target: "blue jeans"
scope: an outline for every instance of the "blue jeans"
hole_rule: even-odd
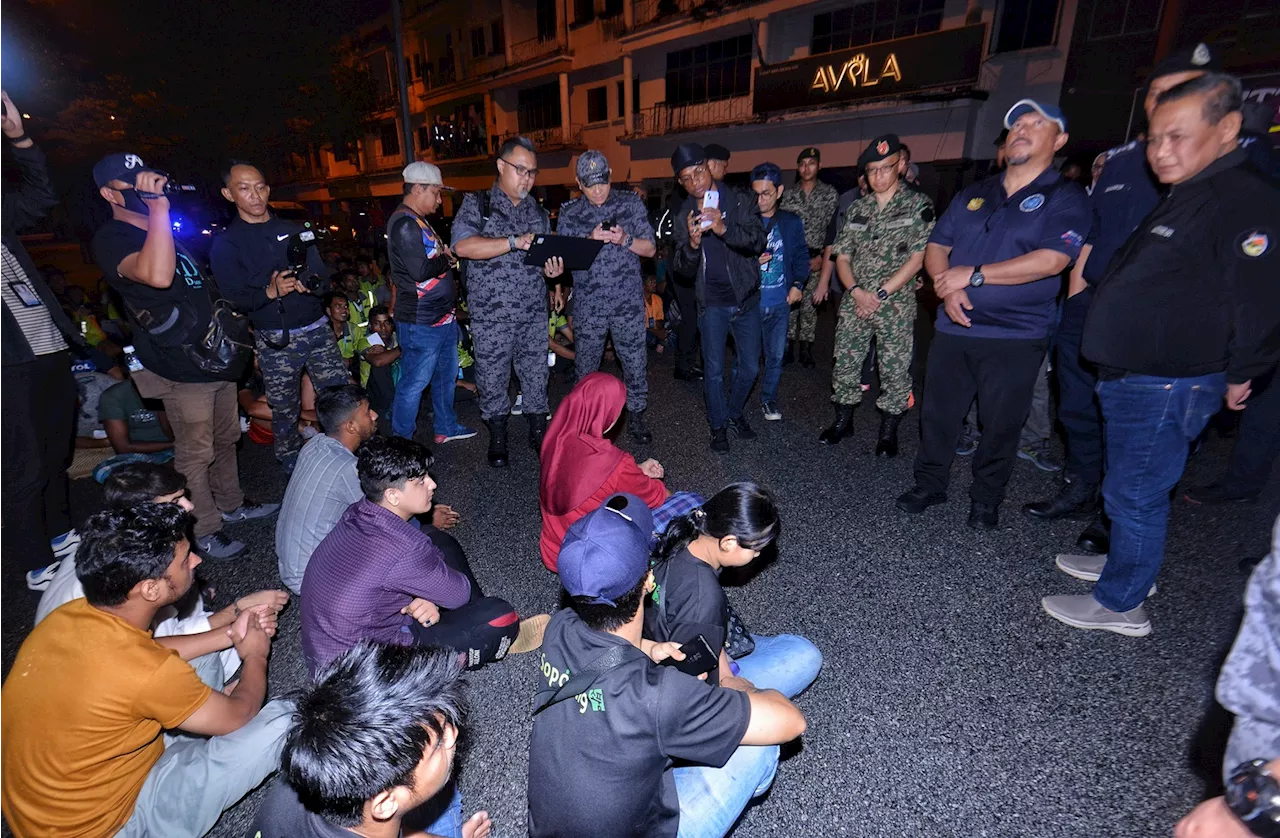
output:
[[[704,395],[709,425],[714,430],[725,427],[727,419],[741,417],[759,371],[759,360],[761,348],[760,306],[754,305],[744,312],[739,307],[706,307],[699,318],[704,369]],[[729,402],[725,401],[724,376],[726,341],[731,332],[735,343],[734,364],[731,376]]]
[[[458,369],[458,329],[455,321],[439,326],[400,323],[396,325],[398,340],[402,351],[401,371],[392,412],[392,428],[394,435],[411,439],[415,432],[418,412],[423,391],[430,385],[434,417],[434,432],[438,435],[448,435],[461,430],[454,409],[454,399]]]
[[[777,394],[787,342],[787,332],[790,308],[784,300],[780,305],[760,308],[760,317],[763,353],[764,357],[764,373],[761,388],[761,403],[776,402]]]
[[[1142,604],[1162,565],[1171,492],[1183,474],[1190,446],[1221,406],[1226,387],[1224,372],[1191,378],[1166,378],[1131,374],[1119,379],[1099,381],[1096,389],[1103,414],[1105,441],[1105,471],[1101,490],[1112,525],[1108,559],[1092,595],[1098,603],[1111,611],[1126,612]]]
[[[817,678],[823,662],[822,654],[815,645],[803,637],[788,635],[767,636],[752,633],[756,648],[752,653],[734,661],[739,669],[739,674],[760,689],[775,689],[790,699],[804,690]]]
[[[403,824],[406,835],[412,830],[418,835],[422,832],[442,838],[461,838],[464,819],[460,792],[457,788],[456,781],[451,781],[448,785],[420,807],[407,815]],[[426,819],[435,815],[440,813],[434,820],[424,823]],[[445,805],[445,795],[450,795]]]
[[[678,838],[721,838],[730,830],[750,801],[768,790],[776,773],[779,756],[779,746],[743,746],[738,748],[723,767],[685,766],[673,769],[680,810]]]

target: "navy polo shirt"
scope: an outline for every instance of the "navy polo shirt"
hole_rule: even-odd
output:
[[[1079,184],[1063,179],[1051,166],[1031,183],[1011,196],[1005,196],[1003,173],[971,185],[958,194],[936,224],[928,242],[952,248],[949,259],[951,266],[983,266],[1005,261],[1042,249],[1050,249],[1076,259],[1091,227],[1088,196]],[[966,290],[974,309],[966,313],[972,324],[968,329],[953,322],[939,306],[936,329],[949,334],[984,338],[1035,339],[1048,337],[1056,320],[1056,302],[1062,283],[1057,274],[1021,285],[986,285]]]
[[[1086,242],[1093,248],[1083,270],[1084,279],[1094,286],[1102,279],[1111,260],[1142,222],[1156,207],[1160,199],[1159,187],[1147,164],[1144,142],[1136,140],[1108,151],[1105,164],[1091,195],[1093,225]]]

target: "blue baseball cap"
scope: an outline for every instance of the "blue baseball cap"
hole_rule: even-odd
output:
[[[782,184],[782,173],[780,169],[776,164],[769,162],[765,162],[754,167],[751,173],[751,181],[764,180],[768,180],[777,185]]]
[[[569,529],[563,541],[558,558],[558,571],[562,585],[571,596],[585,598],[591,603],[615,606],[616,600],[631,591],[649,570],[653,525],[652,512],[638,497],[623,492],[611,496],[598,508],[574,523]]]
[[[143,172],[154,172],[158,170],[146,167],[140,156],[132,153],[115,153],[102,158],[93,168],[93,175],[95,182],[98,187],[106,186],[111,180],[120,180],[132,186],[135,182],[137,175]]]
[[[1065,117],[1060,109],[1055,106],[1043,104],[1031,99],[1022,99],[1015,103],[1005,115],[1003,124],[1006,129],[1011,129],[1015,121],[1022,116],[1029,113],[1037,113],[1047,119],[1056,123],[1062,132],[1066,132],[1067,128]]]

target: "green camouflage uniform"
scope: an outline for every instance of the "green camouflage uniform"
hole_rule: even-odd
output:
[[[884,412],[897,414],[906,411],[911,390],[910,368],[916,310],[915,283],[911,281],[887,298],[869,320],[857,319],[852,292],[842,295],[835,339],[835,366],[833,376],[833,402],[844,405],[856,405],[861,401],[860,372],[873,334],[877,341],[881,388],[877,406]],[[848,254],[856,286],[874,293],[914,254],[924,250],[933,227],[934,215],[931,201],[919,192],[900,186],[894,197],[881,209],[873,192],[857,200],[846,210],[844,226],[831,248],[834,255]]]
[[[827,230],[837,210],[839,199],[837,189],[819,179],[811,194],[806,194],[799,182],[789,185],[784,191],[780,204],[781,208],[795,213],[802,219],[806,242],[811,254],[822,250]],[[816,311],[811,298],[817,288],[821,270],[810,272],[801,302],[791,309],[789,316],[788,338],[810,343],[815,340],[816,320]]]

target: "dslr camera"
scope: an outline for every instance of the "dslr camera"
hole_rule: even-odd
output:
[[[286,257],[289,270],[297,276],[308,291],[315,295],[323,294],[327,289],[325,279],[312,271],[308,276],[308,251],[317,246],[317,234],[312,228],[310,222],[304,222],[303,228],[289,237]]]

